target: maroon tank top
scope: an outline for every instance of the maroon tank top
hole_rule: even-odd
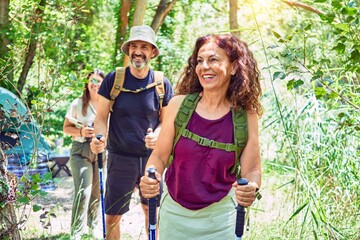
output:
[[[235,164],[235,152],[227,152],[224,150],[202,146],[196,142],[188,138],[181,136],[174,150],[174,159],[167,171],[165,178],[169,193],[175,201],[184,207],[193,210],[204,208],[215,202],[217,202],[227,195],[236,179],[235,174],[231,174],[230,168]],[[202,118],[198,113],[194,112],[189,121],[187,128],[190,131],[200,136],[223,143],[233,143],[234,136],[233,133],[233,124],[231,110],[226,115],[216,120],[209,120]]]

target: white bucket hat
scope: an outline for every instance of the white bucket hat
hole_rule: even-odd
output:
[[[131,41],[143,41],[152,44],[155,48],[155,54],[153,58],[157,57],[160,53],[159,49],[156,44],[155,41],[156,38],[155,33],[152,28],[146,25],[142,25],[140,26],[135,26],[130,29],[130,35],[128,40],[122,44],[121,48],[122,52],[129,56],[129,45]]]

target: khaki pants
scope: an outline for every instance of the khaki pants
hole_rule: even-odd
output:
[[[97,161],[91,160],[86,155],[84,151],[89,150],[89,142],[82,143],[80,142],[74,141],[71,149],[70,164],[75,188],[71,222],[71,233],[72,239],[80,239],[82,234],[93,234],[94,230],[98,231],[100,223],[101,213],[99,207],[100,196],[99,173]]]

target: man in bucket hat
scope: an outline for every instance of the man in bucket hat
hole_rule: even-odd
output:
[[[121,49],[130,59],[130,66],[125,69],[125,79],[121,93],[116,98],[110,116],[110,92],[115,80],[115,71],[109,73],[105,78],[98,92],[100,96],[94,125],[95,133],[105,135],[99,140],[92,138],[91,148],[94,153],[99,153],[105,151],[105,142],[108,153],[107,164],[107,176],[105,192],[106,226],[107,239],[120,239],[120,219],[129,209],[132,192],[139,182],[144,173],[147,160],[156,142],[160,130],[164,110],[173,94],[171,85],[168,79],[164,77],[164,86],[165,92],[161,108],[158,94],[155,87],[147,88],[148,85],[154,82],[154,71],[149,68],[149,61],[158,56],[160,52],[156,44],[154,31],[147,25],[131,27],[129,39],[122,45]],[[145,230],[148,226],[147,205],[147,199],[143,198],[140,191],[140,196],[145,218]],[[138,93],[134,92],[139,89],[143,90]]]

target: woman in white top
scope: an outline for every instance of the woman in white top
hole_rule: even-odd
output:
[[[103,72],[99,70],[95,70],[87,75],[88,82],[85,85],[82,96],[74,100],[70,106],[65,117],[63,128],[64,133],[72,136],[73,143],[71,149],[70,162],[74,183],[75,193],[72,211],[71,226],[71,235],[73,239],[81,239],[81,235],[88,234],[92,235],[102,231],[98,227],[100,224],[99,215],[99,204],[100,194],[97,156],[91,152],[89,143],[94,135],[93,123],[96,116],[96,109],[98,102],[98,90],[105,76]]]

